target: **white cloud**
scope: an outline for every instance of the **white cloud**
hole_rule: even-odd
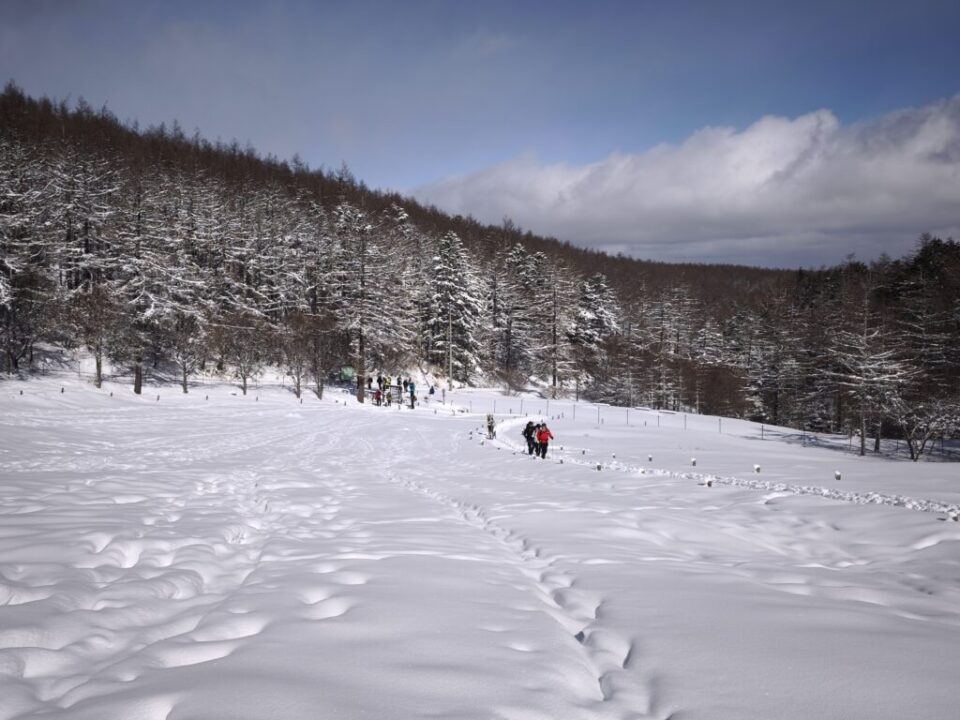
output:
[[[851,252],[865,260],[886,252],[897,256],[911,248],[921,231],[960,236],[960,100],[960,96],[921,108],[895,112],[875,120],[845,127],[826,109],[792,119],[766,116],[740,132],[732,128],[706,127],[678,145],[660,145],[640,154],[615,154],[590,165],[544,164],[528,155],[464,176],[448,178],[417,190],[417,197],[450,212],[466,214],[497,224],[505,215],[526,228],[580,244],[654,259],[741,262],[751,264],[797,266],[836,262]]]

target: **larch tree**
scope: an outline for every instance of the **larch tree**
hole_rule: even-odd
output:
[[[13,139],[0,137],[0,344],[2,351],[0,366],[10,372],[19,370],[23,360],[29,357],[34,344],[45,332],[55,313],[54,308],[58,293],[53,261],[57,253],[56,243],[43,230],[52,211],[52,205],[42,157],[27,146]]]
[[[489,280],[487,317],[490,321],[491,358],[499,376],[509,388],[515,390],[525,386],[538,353],[541,327],[546,308],[542,307],[544,284],[542,273],[543,259],[530,255],[519,242],[506,253],[500,256],[488,274]]]
[[[456,380],[466,383],[479,369],[480,346],[476,334],[482,311],[482,303],[477,292],[475,275],[459,237],[454,232],[448,232],[439,239],[428,284],[431,290],[431,303],[428,324],[431,338],[432,362],[445,370],[449,381]]]
[[[348,203],[342,203],[335,209],[333,221],[337,242],[335,253],[335,274],[336,314],[341,324],[341,328],[351,336],[355,357],[355,371],[357,379],[357,401],[363,403],[365,396],[365,379],[367,374],[368,334],[372,316],[376,310],[371,297],[371,279],[373,272],[371,253],[371,238],[372,226],[366,214]]]
[[[878,320],[870,305],[871,288],[865,286],[857,323],[839,332],[834,341],[833,352],[839,364],[839,370],[834,373],[836,381],[854,403],[860,438],[860,455],[865,455],[866,448],[867,425],[885,410],[894,404],[902,386],[908,382],[913,374],[913,369],[898,358],[898,351],[893,344],[893,339]]]
[[[605,363],[606,356],[603,344],[606,339],[620,331],[620,312],[616,298],[604,275],[598,272],[581,283],[575,312],[566,335],[572,348],[579,377],[594,385],[600,385],[607,381]]]
[[[541,264],[545,285],[540,297],[545,295],[538,318],[540,325],[538,359],[533,369],[549,382],[551,398],[556,398],[561,388],[567,384],[575,372],[572,348],[566,329],[572,324],[576,295],[576,283],[570,270],[559,261],[544,259]]]

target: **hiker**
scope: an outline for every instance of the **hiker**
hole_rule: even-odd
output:
[[[529,455],[533,455],[535,447],[534,435],[535,431],[535,427],[533,421],[529,421],[523,430],[522,434],[526,441]]]
[[[539,447],[538,456],[544,459],[546,458],[549,441],[554,437],[545,423],[543,423],[537,433],[537,439]]]
[[[414,380],[410,379],[407,385],[409,393],[410,399],[410,406],[412,410],[415,405],[416,398],[415,393],[415,385]]]
[[[487,427],[488,439],[495,439],[495,420],[493,414],[488,414],[486,419]]]
[[[431,384],[429,388],[429,395],[432,396],[435,394],[435,388],[433,384]]]
[[[375,404],[378,406],[382,406],[382,390],[378,388],[375,392],[374,395]]]
[[[538,438],[538,434],[542,426],[542,423],[535,423],[533,427],[532,436],[533,451],[535,455],[539,457],[540,453],[540,450]]]
[[[402,384],[403,392],[406,393],[408,388],[408,382],[407,380],[403,380]]]

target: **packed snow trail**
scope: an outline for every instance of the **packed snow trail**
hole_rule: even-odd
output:
[[[626,463],[615,459],[598,461],[570,452],[551,446],[550,461],[563,462],[589,467],[625,472],[653,475],[669,475],[696,480],[702,484],[711,483],[743,487],[761,491],[793,494],[816,495],[830,499],[860,504],[878,504],[943,514],[955,522],[960,514],[960,503],[932,499],[918,498],[880,492],[846,491],[820,486],[799,485],[738,477],[730,477],[709,473],[688,472],[677,473],[646,465]],[[498,439],[498,444],[512,452],[525,454],[527,450],[524,443],[515,442],[515,437],[526,422],[527,418],[509,419],[500,425],[501,435]]]
[[[262,389],[257,398],[212,391],[210,398],[165,394],[161,402],[79,386],[62,395],[50,382],[38,381],[22,399],[0,385],[0,718],[428,718],[581,719],[668,718],[950,717],[960,664],[960,527],[921,513],[730,487],[703,489],[684,476],[597,472],[589,467],[540,461],[471,437],[480,417],[360,406],[338,394],[300,404],[286,392]]]

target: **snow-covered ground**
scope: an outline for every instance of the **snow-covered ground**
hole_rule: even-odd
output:
[[[415,409],[361,407],[339,390],[300,402],[279,386],[255,388],[245,398],[225,383],[196,387],[186,396],[173,386],[133,396],[125,383],[99,389],[63,375],[0,383],[0,718],[84,719],[459,718],[526,720],[653,718],[693,719],[956,718],[960,677],[960,524],[949,519],[960,503],[960,465],[943,462],[900,462],[849,454],[842,439],[803,436],[731,420],[600,407],[475,391],[454,393]],[[549,418],[556,440],[545,462],[522,453],[520,431],[528,412]],[[496,402],[498,440],[484,440],[478,430]]]

